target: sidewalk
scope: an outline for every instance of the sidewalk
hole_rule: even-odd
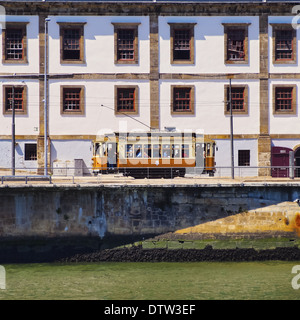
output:
[[[233,179],[229,177],[189,176],[181,178],[177,177],[173,179],[146,179],[136,179],[132,177],[126,177],[121,174],[104,174],[96,176],[58,176],[54,175],[48,177],[40,176],[35,173],[17,171],[14,177],[11,175],[11,171],[5,170],[0,170],[0,187],[17,185],[16,186],[28,185],[33,186],[44,185],[42,186],[51,185],[59,186],[62,185],[90,186],[101,185],[110,185],[151,186],[250,186],[248,185],[257,186],[278,185],[282,186],[287,185],[300,186],[300,178],[291,179],[287,178],[257,177],[237,177]]]

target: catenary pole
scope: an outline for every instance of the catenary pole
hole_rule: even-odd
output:
[[[232,104],[232,95],[231,88],[232,90],[231,81],[231,77],[229,80],[229,95],[230,113],[230,131],[231,149],[231,176],[233,180],[234,178],[234,154],[233,137],[233,121]]]
[[[14,177],[15,173],[15,100],[15,95],[14,84],[12,87],[12,96],[11,100],[12,114],[12,174]]]
[[[45,50],[44,57],[45,55],[44,68],[44,175],[47,176],[48,174],[48,154],[47,156],[48,151],[48,147],[47,138],[48,134],[47,129],[48,125],[47,112],[48,90],[47,75],[48,63],[47,65],[48,59],[48,45],[47,41],[48,37],[48,23],[51,19],[47,18],[45,20],[45,45],[44,52]]]

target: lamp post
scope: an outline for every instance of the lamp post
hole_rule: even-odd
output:
[[[233,121],[232,104],[232,100],[231,95],[232,97],[231,90],[231,78],[229,78],[229,95],[230,113],[230,131],[231,149],[231,176],[233,180],[234,178],[234,154],[233,137]]]
[[[48,151],[47,134],[48,136],[47,129],[48,124],[47,119],[47,103],[48,89],[47,78],[48,64],[47,66],[48,58],[48,46],[47,42],[48,36],[48,23],[50,20],[50,18],[46,18],[45,21],[45,42],[44,55],[45,59],[44,64],[44,175],[47,176],[48,174],[48,154],[47,156]]]
[[[15,176],[15,105],[14,101],[15,99],[14,84],[12,87],[12,96],[11,100],[12,114],[12,175]]]

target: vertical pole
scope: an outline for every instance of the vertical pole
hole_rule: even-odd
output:
[[[12,86],[12,97],[11,101],[12,105],[12,174],[14,177],[15,173],[15,105],[14,101],[15,99],[15,95],[14,86]]]
[[[229,80],[229,94],[230,112],[230,128],[231,146],[231,176],[233,180],[234,178],[234,155],[233,138],[233,118],[232,109],[231,86],[231,77]]]
[[[51,19],[47,18],[45,20],[45,48],[44,53],[45,51],[44,72],[44,175],[47,176],[48,174],[48,147],[47,138],[48,134],[47,129],[48,124],[47,123],[47,98],[48,94],[47,90],[48,86],[47,81],[47,71],[48,65],[47,67],[48,55],[48,48],[47,44],[48,34],[48,22]]]

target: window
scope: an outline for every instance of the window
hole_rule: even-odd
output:
[[[25,153],[24,160],[27,161],[33,161],[37,160],[37,144],[35,143],[27,143],[29,144],[25,144]]]
[[[142,156],[142,145],[140,144],[136,144],[138,145],[134,145],[134,156],[137,158],[141,158]]]
[[[134,41],[135,37],[134,34],[134,29],[119,29],[118,31],[117,44],[117,52],[118,58],[117,56],[118,61],[123,60],[134,60],[135,53],[134,48]]]
[[[80,115],[84,114],[84,87],[82,86],[62,86],[61,89],[61,114],[76,115]]]
[[[26,27],[27,23],[6,23],[6,29],[3,29],[3,39],[2,37],[3,45],[3,63],[27,63],[27,44]]]
[[[234,61],[244,61],[245,59],[245,30],[241,29],[229,29],[227,33],[227,60]]]
[[[194,86],[189,87],[183,86],[171,86],[171,114],[194,114]]]
[[[194,64],[194,27],[195,23],[182,24],[180,23],[169,23],[171,33],[170,37],[171,55],[171,64]]]
[[[133,156],[133,144],[127,144],[126,147],[126,158],[132,158]]]
[[[250,166],[250,150],[238,150],[238,166]]]
[[[277,85],[279,86],[273,86],[273,113],[276,114],[295,114],[296,112],[296,86],[282,85],[283,86]]]
[[[3,113],[6,114],[11,114],[12,112],[13,106],[16,114],[26,114],[27,112],[27,90],[26,86],[12,86],[7,85],[3,86]]]
[[[60,27],[61,54],[61,63],[84,63],[84,23],[59,23]]]
[[[139,59],[138,58],[138,27],[139,23],[113,23],[114,27],[114,41],[115,53],[114,58],[115,64],[137,64]]]
[[[145,144],[144,147],[143,157],[146,158],[151,158],[151,151],[152,149],[151,144]]]
[[[182,147],[182,158],[188,158],[189,156],[189,145],[187,144],[183,144]]]
[[[116,99],[115,100],[115,114],[129,113],[132,114],[138,114],[138,87],[136,86],[116,86],[115,89],[116,93],[115,94]]]
[[[248,86],[231,85],[231,99],[232,113],[235,114],[248,114]],[[230,114],[230,89],[229,85],[225,85],[225,114]]]
[[[248,62],[248,24],[228,24],[223,24],[224,28],[224,32],[225,62],[227,64],[233,64],[237,63],[247,64]]]
[[[161,144],[154,144],[153,147],[153,158],[160,158],[161,156]]]
[[[290,26],[286,24],[272,24],[273,30],[272,34],[273,48],[273,64],[283,64],[296,63],[296,31]]]

